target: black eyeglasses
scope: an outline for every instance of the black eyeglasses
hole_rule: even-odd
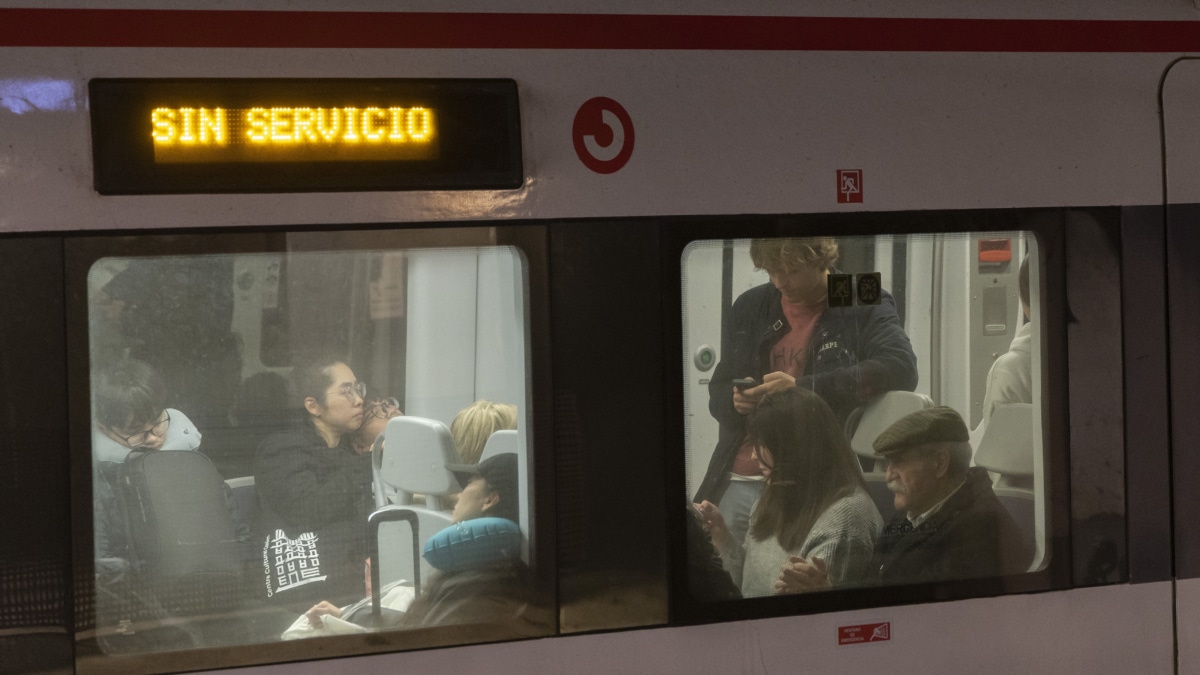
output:
[[[389,397],[378,401],[368,408],[366,413],[367,417],[377,417],[383,419],[387,419],[391,416],[392,412],[399,409],[399,403],[395,398]]]
[[[345,397],[353,403],[355,400],[355,395],[361,399],[365,398],[366,392],[366,384],[360,381],[352,384],[347,384],[342,386],[335,390],[330,390],[326,392],[327,394],[336,392]]]
[[[156,422],[150,428],[129,436],[120,436],[128,447],[133,448],[139,447],[143,445],[149,440],[152,435],[161,439],[168,430],[170,423],[170,416],[168,412],[164,410],[162,419]]]

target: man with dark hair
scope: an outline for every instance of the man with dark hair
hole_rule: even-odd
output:
[[[182,411],[165,407],[165,387],[157,372],[147,364],[134,359],[123,359],[115,365],[101,369],[95,374],[93,402],[94,410],[93,456],[99,461],[120,463],[131,451],[176,450],[196,450],[200,446],[201,434]]]
[[[173,408],[166,408],[163,382],[155,370],[141,361],[127,358],[99,370],[93,376],[93,398],[94,418],[92,449],[95,466],[93,485],[95,524],[95,551],[99,566],[115,569],[123,568],[130,556],[129,546],[115,490],[117,469],[130,453],[138,451],[181,450],[198,450],[201,439],[200,433],[183,413]]]
[[[239,592],[240,570],[251,527],[237,510],[230,488],[209,464],[207,474],[202,470],[208,459],[191,452],[200,449],[201,434],[182,411],[165,407],[165,386],[154,368],[136,359],[126,358],[96,371],[93,377],[93,480],[94,542],[98,621],[105,624],[147,616],[164,617],[168,606],[174,611],[194,611],[194,579],[204,578],[211,594]],[[171,487],[189,486],[189,495],[181,500]],[[146,468],[153,458],[154,469]]]
[[[887,461],[886,478],[898,513],[886,526],[876,546],[871,568],[877,582],[885,584],[919,583],[1018,574],[1026,571],[1033,557],[1013,519],[994,494],[987,471],[969,466],[971,454],[966,424],[955,410],[944,406],[918,411],[898,420],[874,441],[875,454]],[[784,569],[777,587],[789,591],[812,590],[829,586],[824,572],[808,565],[795,564]]]
[[[754,239],[749,254],[756,267],[768,273],[770,281],[742,293],[728,312],[722,327],[722,355],[709,384],[709,410],[720,426],[718,442],[693,502],[711,501],[722,511],[736,541],[743,539],[748,527],[750,510],[764,483],[746,434],[746,417],[768,393],[796,387],[813,390],[827,403],[841,422],[857,407],[891,390],[913,390],[917,383],[916,357],[900,322],[893,297],[882,289],[880,304],[830,308],[828,301],[828,278],[838,258],[838,241],[829,237]]]

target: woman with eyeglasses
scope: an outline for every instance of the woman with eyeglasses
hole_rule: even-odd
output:
[[[372,506],[370,455],[355,453],[353,441],[365,418],[364,403],[365,386],[341,359],[330,356],[307,357],[294,366],[290,380],[292,401],[299,415],[291,428],[270,435],[260,444],[255,457],[255,483],[259,502],[264,584],[266,595],[273,603],[306,608],[317,600],[330,597],[348,601],[362,597],[365,554],[365,523]]]

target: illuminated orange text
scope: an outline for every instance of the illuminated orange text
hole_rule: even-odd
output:
[[[430,159],[438,156],[437,130],[435,110],[421,106],[346,106],[336,107],[296,107],[266,106],[246,108],[200,107],[158,107],[150,111],[150,130],[156,162],[362,161],[396,159]]]

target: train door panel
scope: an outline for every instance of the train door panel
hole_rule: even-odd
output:
[[[1200,407],[1200,394],[1195,385],[1200,372],[1200,358],[1194,344],[1200,325],[1200,235],[1200,127],[1195,123],[1200,113],[1200,60],[1190,58],[1177,61],[1168,68],[1160,89],[1164,156],[1165,242],[1165,288],[1168,300],[1170,359],[1170,439],[1173,488],[1173,528],[1176,626],[1179,673],[1200,673],[1200,532],[1194,516],[1200,509],[1200,498],[1193,486],[1200,471],[1200,420],[1195,413]]]
[[[1200,472],[1200,428],[1195,413],[1200,402],[1195,385],[1200,368],[1194,344],[1200,324],[1200,274],[1196,262],[1200,247],[1197,225],[1200,221],[1200,205],[1169,205],[1168,228],[1169,247],[1168,277],[1170,289],[1171,397],[1171,430],[1175,516],[1174,521],[1177,632],[1180,673],[1200,673],[1200,570],[1200,543],[1194,516],[1200,506],[1194,489],[1195,479]]]

